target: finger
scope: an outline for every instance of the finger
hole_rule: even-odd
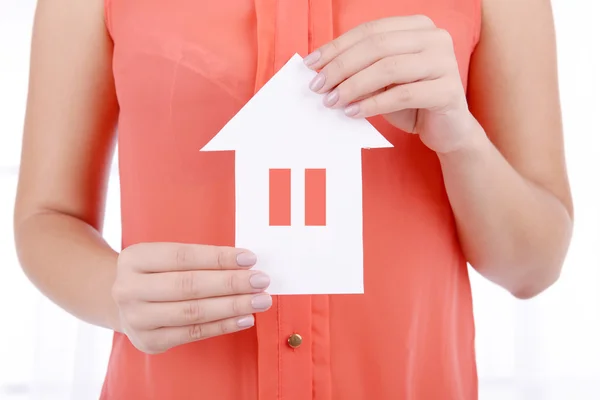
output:
[[[250,328],[254,325],[255,321],[252,315],[232,318],[205,324],[199,324],[186,326],[162,328],[146,333],[145,341],[153,344],[148,346],[150,351],[157,353],[161,352],[180,345],[240,331]]]
[[[127,316],[130,325],[139,330],[144,330],[161,328],[202,324],[249,314],[264,312],[272,306],[272,297],[266,293],[253,295],[241,295],[175,302],[151,303],[145,303],[136,308],[136,315]]]
[[[240,294],[246,294],[262,292],[269,286],[270,280],[268,276],[260,271],[242,270],[210,271],[192,271],[171,272],[141,275],[137,281],[133,297],[142,301],[161,302],[176,301],[207,298]]]
[[[363,95],[354,100],[354,102],[357,102],[365,99],[372,96],[376,95],[385,91],[386,89],[387,88],[383,88],[376,91],[369,93]]]
[[[312,90],[318,93],[325,93],[353,75],[386,58],[399,55],[420,53],[425,50],[435,31],[431,30],[412,30],[410,31],[394,31],[377,34],[368,37],[332,59],[313,79],[309,85]]]
[[[128,262],[134,268],[143,272],[160,272],[194,270],[218,270],[247,268],[253,266],[256,262],[256,256],[247,250],[230,247],[192,244],[170,243],[140,243],[131,251],[121,253],[120,262]]]
[[[424,53],[417,53],[388,57],[381,60],[345,80],[341,83],[324,98],[324,104],[329,107],[343,107],[362,98],[365,98],[368,94],[376,92],[395,85],[415,82],[420,80],[433,79],[439,78],[443,73],[443,69],[440,63],[428,62]]]
[[[409,16],[391,17],[365,23],[352,29],[308,55],[304,60],[306,65],[315,70],[319,70],[340,54],[362,40],[370,36],[389,31],[408,30],[429,29],[436,26],[431,19],[422,15]]]
[[[345,108],[346,115],[357,118],[367,118],[375,115],[386,114],[407,109],[434,109],[442,105],[444,96],[440,94],[441,79],[418,82],[395,86],[386,91],[356,103],[351,104]]]

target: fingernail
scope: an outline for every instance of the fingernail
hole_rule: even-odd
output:
[[[257,289],[263,289],[269,286],[270,282],[270,278],[265,274],[261,273],[256,273],[251,276],[249,280],[250,282],[251,287]]]
[[[335,89],[325,96],[324,100],[324,104],[329,107],[330,107],[334,105],[338,102],[339,98],[339,93],[337,89]]]
[[[348,106],[344,109],[344,113],[348,116],[350,117],[355,116],[359,113],[360,109],[359,105],[355,104],[353,104]]]
[[[239,253],[236,258],[236,261],[239,267],[247,267],[252,266],[256,263],[257,259],[256,255],[252,253],[248,252],[242,252],[244,253]]]
[[[313,79],[310,83],[309,87],[312,91],[316,91],[315,92],[319,90],[324,86],[325,82],[325,77],[322,73],[318,73]]]
[[[315,51],[311,53],[307,56],[303,60],[306,66],[310,66],[314,64],[320,59],[321,55],[320,51],[318,50]]]
[[[252,299],[251,304],[254,309],[260,310],[264,310],[269,308],[272,304],[272,299],[270,295],[266,294],[261,294],[256,296]]]
[[[248,328],[253,326],[254,324],[254,317],[252,316],[246,316],[237,320],[237,326],[240,328]]]

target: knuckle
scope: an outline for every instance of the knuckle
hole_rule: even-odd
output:
[[[121,285],[117,283],[114,283],[111,289],[111,296],[113,300],[117,303],[119,303],[122,301],[124,293]]]
[[[375,20],[376,21],[369,21],[362,24],[361,29],[363,36],[366,37],[370,35],[372,35],[377,32],[380,24],[379,21]]]
[[[133,264],[134,264],[136,249],[138,245],[132,245],[122,250],[119,255],[117,261],[117,269],[121,270],[124,269],[131,269]]]
[[[378,96],[373,96],[362,101],[360,105],[361,111],[364,114],[369,115],[376,114],[376,110],[378,109],[379,100]]]
[[[159,354],[163,353],[175,345],[169,338],[165,338],[161,340],[163,341],[153,341],[149,343],[145,346],[145,352],[148,354],[152,355]]]
[[[343,71],[345,66],[344,60],[340,57],[336,57],[332,62],[334,69],[341,71]]]
[[[220,335],[224,335],[232,332],[235,330],[229,322],[230,321],[225,320],[224,321],[220,321],[218,324],[218,331]]]
[[[206,317],[206,313],[200,302],[201,301],[191,301],[187,303],[183,309],[183,318],[186,324],[191,324],[204,322]]]
[[[184,298],[190,298],[197,297],[199,293],[198,292],[198,284],[196,274],[192,271],[187,271],[179,273],[179,280],[178,284],[179,286],[179,290],[181,294]]]
[[[443,75],[445,60],[439,57],[434,54],[428,53],[417,53],[412,56],[414,60],[414,65],[418,65],[421,71],[422,75],[429,79],[436,78]]]
[[[232,316],[236,316],[244,314],[247,307],[245,302],[243,302],[243,298],[240,296],[238,296],[232,299],[231,298],[230,306],[231,314]]]
[[[162,353],[169,348],[167,339],[165,337],[162,341],[157,339],[156,337],[149,334],[142,334],[138,335],[138,339],[139,343],[135,346],[141,351],[145,353],[150,355]]]
[[[373,96],[367,104],[369,106],[365,107],[368,111],[369,112],[373,112],[381,107],[381,101],[380,96]]]
[[[239,278],[237,274],[233,273],[229,273],[226,278],[224,283],[225,287],[224,288],[224,293],[229,294],[237,293],[241,291],[241,283]]]
[[[400,66],[399,65],[398,59],[394,57],[389,57],[384,60],[383,65],[383,71],[386,75],[391,77],[395,75],[398,71]]]
[[[138,349],[148,355],[156,355],[161,353],[165,351],[166,350],[162,349],[151,347],[143,347]]]
[[[354,80],[355,79],[349,78],[349,79],[340,84],[337,88],[339,96],[338,102],[341,104],[347,104],[350,100],[354,98],[358,90],[358,86]]]
[[[195,325],[190,325],[188,329],[188,339],[191,341],[195,341],[200,340],[206,337],[206,334],[204,325],[200,324],[193,324]]]
[[[219,269],[223,269],[227,268],[227,259],[228,259],[226,251],[222,248],[218,248],[217,250],[216,265]]]
[[[370,45],[375,48],[385,48],[388,46],[389,42],[389,34],[385,33],[378,33],[373,35],[369,37]]]
[[[415,15],[414,17],[419,23],[419,25],[426,27],[431,27],[435,26],[435,24],[431,18],[426,15],[420,14],[419,15]]]
[[[413,98],[413,94],[411,89],[405,85],[397,86],[397,90],[395,94],[397,100],[404,103],[408,102]]]
[[[175,250],[175,263],[177,268],[180,269],[184,269],[187,264],[189,261],[189,251],[187,247],[182,245],[177,247]]]
[[[326,50],[329,50],[331,53],[336,54],[340,53],[342,49],[341,42],[340,44],[339,40],[332,40],[328,45]]]
[[[453,46],[453,39],[451,35],[447,30],[443,29],[437,29],[436,31],[436,35],[438,42],[442,44],[442,45]]]
[[[462,89],[457,88],[455,89],[452,85],[448,85],[447,89],[446,89],[444,98],[447,100],[445,102],[447,106],[455,106],[460,105],[464,103],[464,94],[462,90]]]
[[[157,353],[161,353],[166,351],[181,344],[185,341],[180,332],[173,330],[166,330],[154,335],[153,334],[152,347]]]
[[[131,299],[131,295],[130,291],[126,285],[121,282],[116,282],[113,286],[111,290],[111,294],[114,301],[118,304],[122,304],[127,302]]]
[[[121,317],[126,323],[126,324],[134,330],[140,330],[144,328],[145,322],[145,318],[138,312],[132,312],[130,310],[121,313]]]

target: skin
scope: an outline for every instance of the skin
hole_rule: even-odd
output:
[[[573,208],[565,166],[551,9],[549,0],[530,0],[527,7],[514,0],[505,2],[485,1],[484,24],[480,43],[474,56],[469,84],[469,104],[464,93],[450,35],[424,16],[395,17],[369,22],[350,31],[307,56],[304,61],[309,67],[320,71],[310,84],[311,89],[324,95],[324,105],[334,108],[343,108],[349,117],[358,118],[382,115],[397,128],[419,135],[423,143],[439,156],[446,188],[457,223],[460,240],[467,259],[483,276],[507,289],[517,298],[530,298],[542,292],[558,279],[571,237],[573,218]],[[502,22],[522,17],[524,21],[509,28]],[[526,21],[544,21],[533,24]]]
[[[319,49],[310,66],[324,74],[323,86],[314,90],[324,94],[325,107],[346,107],[350,119],[383,113],[398,128],[419,135],[425,144],[438,154],[465,255],[475,269],[519,298],[532,297],[549,287],[558,277],[570,239],[573,213],[565,167],[557,84],[554,33],[548,0],[484,0],[482,39],[472,59],[467,106],[449,36],[422,16],[390,18],[361,26]],[[26,274],[39,289],[55,303],[84,321],[126,333],[136,347],[147,353],[158,353],[181,344],[243,329],[253,325],[253,314],[270,308],[269,278],[251,268],[256,260],[250,250],[174,243],[141,243],[115,253],[102,239],[101,232],[109,164],[114,146],[118,108],[111,68],[112,43],[104,27],[102,1],[40,0],[34,26],[30,80],[21,165],[14,220],[18,256]],[[338,97],[333,103],[328,95],[337,88]],[[364,44],[376,44],[361,51]]]

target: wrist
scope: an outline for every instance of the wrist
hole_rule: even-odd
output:
[[[487,136],[483,128],[475,118],[470,113],[463,129],[465,133],[462,138],[451,150],[443,152],[435,152],[442,163],[462,160],[465,159],[479,158],[483,155],[488,153],[490,149],[493,145]]]

